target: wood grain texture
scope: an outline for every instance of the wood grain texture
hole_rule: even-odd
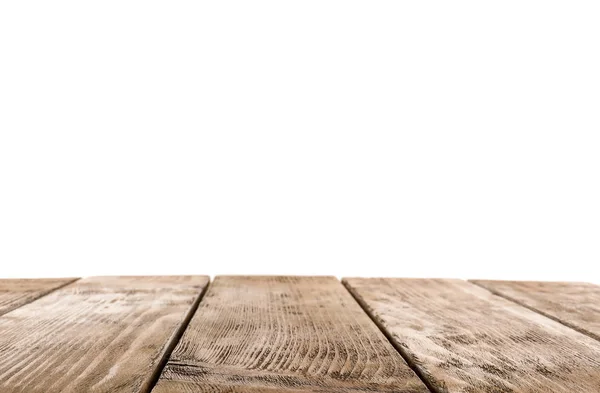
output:
[[[587,393],[600,391],[600,343],[576,331],[512,302],[497,296],[482,288],[462,280],[420,279],[368,279],[353,278],[342,280],[362,305],[388,333],[392,340],[434,391],[456,393]]]
[[[208,277],[200,276],[175,277],[99,277],[82,279],[1,317],[0,322],[0,393],[142,393],[147,392],[179,333],[179,329],[187,320],[203,288],[208,284]]]
[[[526,282],[504,281],[472,280],[476,284],[486,288],[496,294],[513,301],[562,323],[600,341],[600,286],[587,283],[563,282]]]
[[[426,393],[426,388],[393,347],[337,279],[330,277],[261,277],[221,276],[216,278],[171,357],[153,393],[250,392],[365,392]]]
[[[43,296],[56,289],[75,281],[75,278],[59,278],[55,279],[0,279],[0,316],[31,302]]]

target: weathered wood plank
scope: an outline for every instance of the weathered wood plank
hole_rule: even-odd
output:
[[[76,280],[75,278],[57,278],[55,279],[0,279],[0,316],[31,302],[45,295],[54,290],[70,283]]]
[[[0,393],[143,393],[149,390],[180,332],[198,301],[201,292],[208,282],[208,276],[180,276],[176,277],[98,277],[83,279],[0,317]]]
[[[342,280],[360,303],[387,332],[394,343],[436,392],[493,393],[507,392],[514,393],[587,393],[600,391],[600,343],[576,331],[512,302],[497,296],[482,288],[462,280],[420,279],[370,279],[351,278]]]
[[[252,277],[220,276],[215,279],[184,335],[172,355],[153,393],[250,392],[365,392],[426,393],[426,388],[393,347],[336,278],[330,277]]]
[[[564,282],[543,282],[471,280],[472,282],[485,288],[498,295],[518,303],[594,338],[600,341],[600,286],[588,283]]]

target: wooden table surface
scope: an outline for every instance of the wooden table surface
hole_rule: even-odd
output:
[[[415,393],[591,393],[600,392],[600,287],[591,284],[437,279],[351,278],[284,276],[217,276],[211,283],[208,276],[165,276],[157,277],[104,277],[21,280],[0,279],[0,393],[193,393],[197,392],[290,393],[312,392]]]

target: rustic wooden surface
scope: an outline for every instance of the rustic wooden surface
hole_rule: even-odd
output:
[[[0,393],[145,393],[151,388],[178,336],[181,327],[191,315],[203,288],[208,284],[208,277],[111,277],[82,279],[0,317]]]
[[[34,300],[39,298],[54,290],[74,281],[74,278],[61,278],[57,279],[0,279],[0,316]]]
[[[411,279],[344,279],[344,286],[333,277],[264,277],[220,276],[209,286],[207,276],[183,276],[179,277],[99,277],[82,279],[0,280],[0,393],[201,393],[205,392],[274,393],[346,392],[351,393],[600,393],[600,287],[591,284],[569,283],[514,282]]]
[[[170,359],[153,393],[248,392],[364,392],[426,393],[426,388],[384,336],[340,283],[334,277],[238,277],[226,276],[216,278]]]
[[[587,283],[557,282],[527,282],[472,280],[476,284],[486,288],[496,294],[511,300],[560,322],[594,338],[600,341],[600,286]]]
[[[466,393],[583,393],[600,392],[600,343],[583,334],[468,282],[457,280],[395,279],[351,279],[344,279],[345,284],[373,317],[387,332],[397,347],[419,372],[435,392]]]

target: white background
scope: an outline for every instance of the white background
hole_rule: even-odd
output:
[[[596,1],[260,1],[57,1],[0,1],[0,277],[73,276],[105,274],[330,274],[340,276],[399,276],[600,281],[600,4]]]

